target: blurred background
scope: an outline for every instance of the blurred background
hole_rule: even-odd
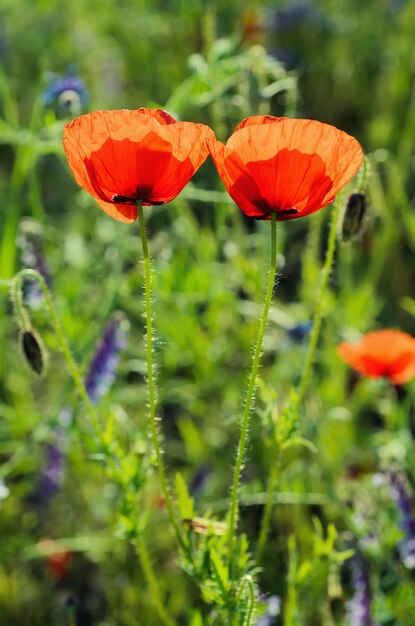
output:
[[[153,462],[146,418],[143,286],[138,228],[113,221],[74,182],[60,146],[64,123],[81,113],[97,109],[163,107],[178,119],[209,123],[223,141],[244,117],[260,114],[312,118],[332,124],[359,139],[366,154],[366,213],[351,239],[341,224],[314,373],[298,432],[313,445],[291,447],[280,457],[280,473],[270,536],[258,583],[264,599],[261,625],[413,626],[415,610],[415,528],[412,487],[415,476],[413,383],[397,390],[383,381],[360,380],[337,358],[336,345],[375,328],[398,328],[415,336],[415,46],[415,1],[407,0],[294,0],[290,1],[142,0],[111,2],[107,0],[2,0],[0,11],[0,579],[0,625],[150,626],[158,623],[151,596],[117,513],[118,490],[106,479],[88,420],[75,394],[38,288],[28,282],[24,299],[50,356],[44,377],[35,376],[24,361],[9,296],[10,281],[17,270],[31,266],[42,273],[53,294],[71,348],[84,373],[99,414],[113,416],[114,437],[134,455],[145,482],[139,512],[166,606],[178,625],[213,624],[195,586],[180,569],[157,482],[151,471]],[[180,470],[195,500],[198,515],[226,513],[238,429],[237,418],[260,310],[268,256],[268,225],[246,219],[227,195],[209,159],[179,197],[168,205],[145,209],[156,273],[155,294],[159,403],[169,475]],[[268,474],[274,460],[268,432],[301,376],[327,238],[330,208],[305,219],[281,224],[278,230],[278,283],[264,344],[263,365],[248,460],[243,475],[241,525],[254,546],[262,513]],[[351,549],[355,555],[343,564],[336,551]],[[343,192],[343,213],[348,195],[356,190],[356,180]]]

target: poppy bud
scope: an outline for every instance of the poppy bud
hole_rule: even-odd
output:
[[[23,353],[28,364],[32,371],[40,375],[43,373],[45,361],[45,350],[42,342],[39,336],[32,330],[26,330],[21,333],[21,345]]]
[[[367,208],[365,194],[361,192],[355,192],[350,195],[344,212],[340,236],[342,243],[347,243],[353,241],[363,233],[365,227],[366,207]]]

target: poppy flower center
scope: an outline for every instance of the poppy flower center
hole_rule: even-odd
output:
[[[305,154],[296,149],[290,149],[284,148],[271,158],[263,160],[249,161],[243,165],[243,168],[229,190],[231,195],[243,210],[259,219],[270,219],[271,213],[277,213],[277,218],[282,220],[314,210],[324,205],[333,185],[333,181],[327,174],[326,164],[318,154]]]
[[[121,195],[115,194],[114,196],[113,194],[111,201],[117,204],[135,204],[140,201],[144,203],[148,203],[154,205],[160,205],[164,202],[150,201],[147,197],[143,198],[139,198],[138,195],[135,197],[128,197]]]

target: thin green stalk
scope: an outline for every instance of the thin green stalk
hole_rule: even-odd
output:
[[[333,206],[332,217],[329,234],[327,251],[320,285],[313,322],[313,328],[310,340],[306,362],[300,384],[298,394],[295,399],[295,408],[299,408],[303,402],[315,355],[321,324],[324,303],[329,277],[333,262],[336,242],[337,226],[340,203],[340,193]],[[279,471],[279,462],[274,462],[269,476],[267,492],[267,498],[261,523],[261,527],[256,554],[258,564],[262,557],[266,541],[269,531],[275,487]]]
[[[31,330],[31,324],[29,315],[23,303],[22,290],[23,283],[26,278],[35,279],[39,284],[41,288],[45,299],[45,303],[49,313],[49,317],[73,380],[78,393],[84,403],[90,419],[96,433],[101,437],[101,428],[97,417],[87,392],[77,365],[71,353],[65,336],[48,287],[42,275],[34,269],[23,269],[14,278],[12,289],[12,297],[20,327],[24,330]]]
[[[160,619],[167,626],[173,626],[173,622],[168,615],[164,607],[160,596],[160,592],[157,580],[153,570],[150,558],[145,543],[141,537],[137,536],[133,542],[140,560],[145,577],[151,593],[152,599]]]
[[[151,297],[152,282],[151,277],[152,271],[148,248],[146,231],[142,206],[138,205],[138,213],[143,253],[145,276],[145,292],[146,326],[147,331],[146,338],[147,374],[148,398],[150,426],[155,453],[159,478],[170,521],[174,529],[177,540],[183,550],[186,547],[174,508],[165,473],[162,450],[156,415],[156,384],[155,367],[153,363],[153,327]]]
[[[261,563],[262,558],[270,526],[275,486],[279,472],[280,464],[279,459],[273,462],[268,482],[268,486],[266,494],[266,500],[261,522],[260,532],[257,545],[255,557],[257,565]]]
[[[313,325],[306,362],[303,372],[296,401],[296,408],[300,407],[304,399],[305,394],[315,356],[321,324],[324,303],[329,277],[333,262],[336,243],[337,225],[339,213],[340,201],[340,195],[339,193],[336,200],[333,205],[332,216],[329,233],[327,251],[322,273],[322,277],[313,320]]]
[[[79,395],[83,401],[95,430],[100,440],[102,440],[102,431],[79,371],[71,353],[64,334],[60,320],[55,309],[51,294],[42,275],[35,270],[29,269],[24,269],[17,274],[12,285],[12,297],[21,330],[31,330],[31,324],[30,317],[24,304],[22,286],[25,278],[33,278],[37,280],[45,297],[45,303],[49,311],[51,323],[53,327]],[[161,601],[157,580],[152,569],[151,562],[144,541],[138,536],[135,542],[136,548],[159,616],[167,626],[172,626],[172,622],[165,611]],[[110,455],[107,460],[114,469],[114,459]]]
[[[256,380],[259,367],[263,339],[267,322],[269,310],[273,293],[276,271],[277,249],[276,226],[276,214],[273,212],[271,223],[271,244],[270,267],[263,311],[259,326],[257,340],[250,372],[248,390],[246,395],[243,413],[240,428],[240,436],[237,451],[234,471],[229,518],[229,569],[231,574],[233,559],[233,543],[238,514],[239,502],[238,495],[239,489],[240,477],[245,455],[249,426],[251,412],[254,406],[254,394],[256,387]]]

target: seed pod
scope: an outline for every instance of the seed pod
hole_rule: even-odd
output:
[[[365,219],[367,211],[366,198],[364,193],[360,192],[355,192],[350,195],[344,213],[341,228],[341,240],[344,244],[352,241],[359,237],[363,232],[365,228]]]
[[[26,330],[21,333],[21,345],[23,353],[28,364],[32,371],[40,375],[43,373],[45,362],[45,352],[43,344],[39,336],[32,330]]]

